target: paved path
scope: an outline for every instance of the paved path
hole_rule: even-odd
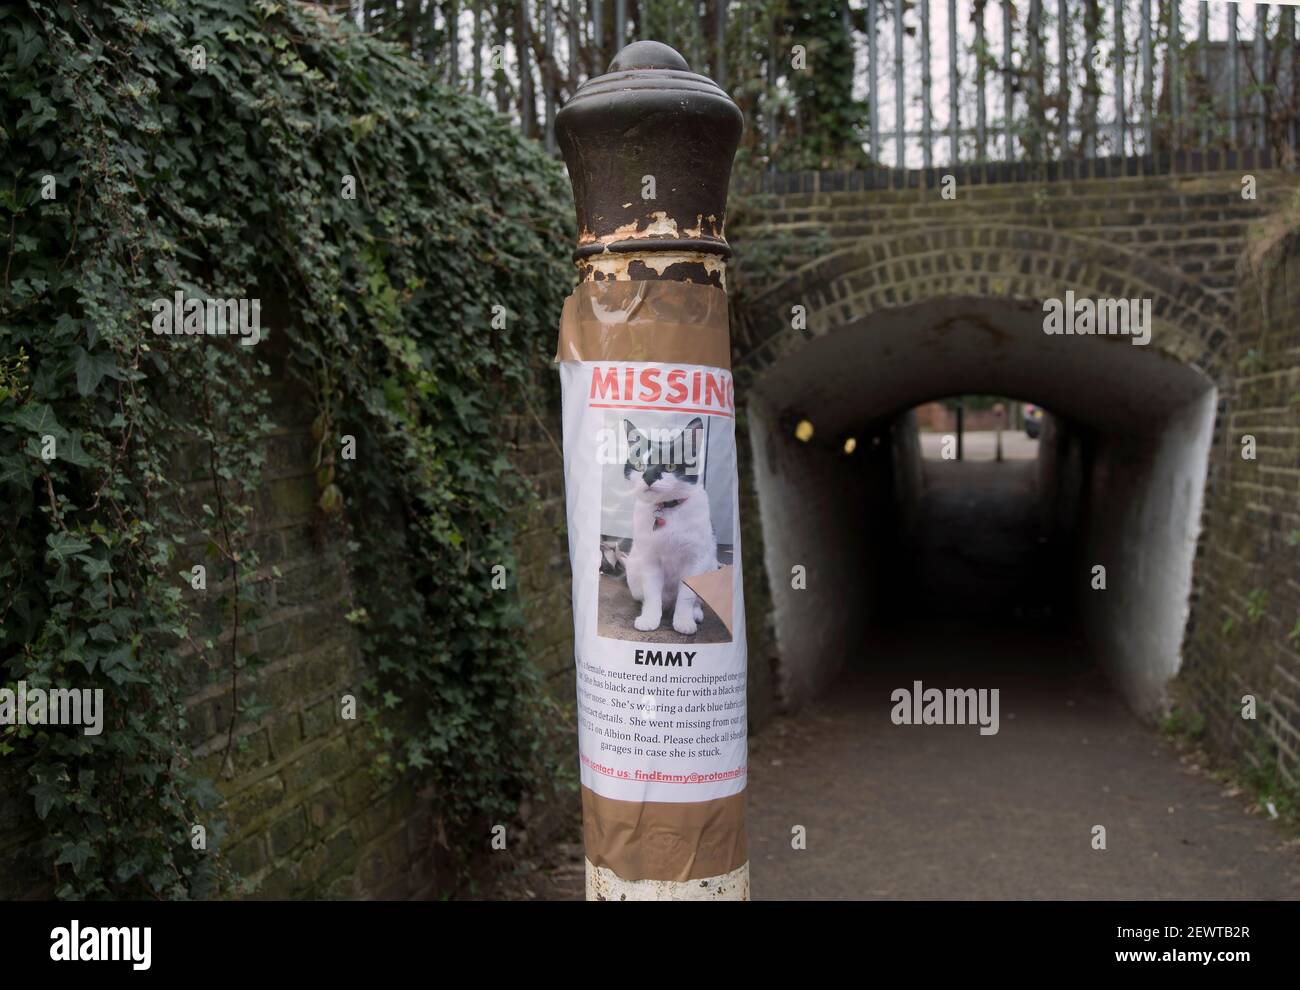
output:
[[[1137,899],[1300,898],[1300,846],[1260,813],[1249,814],[1247,797],[1219,783],[1134,718],[1095,672],[1069,664],[1056,640],[1036,634],[962,641],[956,630],[911,631],[906,640],[883,641],[878,648],[894,662],[894,673],[850,673],[818,704],[772,725],[751,744],[750,822],[753,893],[756,899]],[[927,687],[975,687],[967,666],[950,663],[956,647],[964,659],[980,666],[979,685],[1000,688],[1000,731],[983,737],[974,726],[895,726],[890,720],[890,691],[919,677]],[[793,825],[807,828],[807,849],[791,849]],[[1106,827],[1106,850],[1092,849],[1092,826]],[[1054,674],[1033,670],[1026,660],[1052,666]]]
[[[927,483],[914,530],[901,544],[892,584],[897,597],[874,614],[892,619],[891,627],[872,630],[856,655],[846,658],[847,674],[816,705],[771,725],[751,742],[752,889],[756,898],[1122,899],[1300,898],[1300,847],[1230,786],[1217,782],[1131,713],[1108,685],[1071,623],[1062,580],[1067,552],[1040,539],[1035,510],[1034,461],[999,463],[926,462]],[[997,735],[981,736],[977,726],[897,726],[890,721],[891,693],[916,681],[934,688],[998,688],[1000,723]],[[807,850],[791,849],[793,825],[807,828]],[[1093,826],[1106,828],[1106,849],[1092,849]]]
[[[1043,630],[991,636],[937,627],[900,631],[877,642],[878,658],[894,661],[891,671],[850,672],[817,704],[772,723],[751,740],[750,805],[751,876],[754,899],[1300,899],[1300,843],[1267,817],[1244,794],[1218,780],[1131,714],[1087,660],[1084,648]],[[999,688],[999,733],[982,737],[973,726],[895,726],[890,720],[890,691],[919,677],[927,687],[977,686],[970,671],[979,670],[979,685]],[[489,896],[516,899],[582,899],[580,828],[575,820],[570,840],[523,864]],[[791,848],[791,827],[806,828],[806,850]],[[1106,827],[1106,850],[1092,849],[1092,826]]]

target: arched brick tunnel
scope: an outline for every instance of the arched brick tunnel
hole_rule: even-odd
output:
[[[783,328],[770,346],[752,351],[749,424],[766,567],[771,580],[780,699],[793,708],[823,692],[847,664],[871,659],[872,628],[915,609],[935,620],[962,615],[1006,623],[1029,602],[1015,599],[1023,588],[1063,624],[1076,620],[1113,682],[1134,709],[1153,714],[1166,704],[1165,686],[1178,668],[1216,408],[1217,348],[1225,338],[1219,300],[1161,265],[1066,234],[1003,227],[926,230],[831,254],[756,304],[778,314],[806,304],[811,335]],[[1032,401],[1054,413],[1037,465],[999,464],[995,470],[925,477],[908,409],[924,401],[965,393],[996,394]],[[1150,299],[1154,316],[1150,342],[1140,346],[1131,338],[1045,334],[1043,299],[1064,299],[1068,290],[1081,298]],[[957,509],[980,488],[985,509],[1021,515],[1020,526],[986,540],[1046,545],[1049,551],[998,562],[1012,547],[990,545],[982,562],[980,511],[949,511],[927,488],[954,485]],[[815,427],[812,442],[796,440],[792,424],[806,417]],[[1106,592],[1092,589],[1092,566],[1106,567]],[[1016,572],[998,601],[997,570]],[[793,587],[788,577],[795,566],[805,568],[806,587]],[[959,552],[957,557],[923,553],[937,544]],[[847,436],[862,440],[853,455],[842,451]],[[966,585],[958,577],[964,547]]]
[[[1043,334],[1043,313],[1037,305],[985,298],[943,298],[875,314],[809,343],[765,373],[750,393],[750,433],[767,571],[771,575],[781,700],[794,708],[825,690],[845,665],[871,658],[871,629],[914,611],[927,617],[1012,622],[1024,588],[1063,623],[1075,616],[1127,702],[1144,713],[1164,705],[1166,683],[1177,672],[1216,405],[1214,379],[1156,347],[1137,347],[1126,339],[1060,338]],[[1037,464],[959,465],[944,477],[924,476],[911,408],[923,401],[960,394],[996,394],[1033,401],[1054,413]],[[1022,514],[1008,532],[978,512],[925,512],[937,485],[956,486],[959,502],[983,493],[984,511]],[[1015,557],[1016,547],[986,545],[997,539],[1049,543],[1053,553]],[[938,552],[918,561],[919,544],[966,552],[965,574],[953,573],[958,560]],[[793,423],[806,417],[815,427],[814,439],[805,444],[794,435]],[[1106,592],[1092,590],[1092,565],[1106,566]],[[859,439],[852,456],[841,449],[845,437]],[[803,582],[788,581],[795,565],[806,569]]]
[[[1133,175],[1101,181],[961,183],[957,203],[940,199],[936,176],[910,174],[855,193],[855,175],[779,177],[787,191],[761,200],[738,235],[740,292],[733,333],[740,427],[751,656],[751,828],[756,897],[1295,897],[1296,863],[1248,803],[1187,770],[1154,730],[1159,715],[1195,729],[1223,766],[1251,765],[1259,778],[1294,783],[1300,667],[1295,558],[1300,519],[1295,441],[1300,416],[1300,235],[1251,234],[1247,225],[1294,197],[1294,179],[1260,172],[1261,203],[1242,197],[1240,173]],[[999,395],[1044,406],[1051,414],[1034,460],[978,463],[921,459],[913,407],[930,400],[966,394]],[[892,692],[922,681],[927,689],[1001,689],[1001,730],[990,737],[968,726],[904,727],[894,721]],[[1043,302],[1075,298],[1151,300],[1151,340],[1045,334]],[[1099,825],[1111,830],[1110,853],[1099,858],[1091,839]],[[789,853],[793,825],[808,835],[806,852]],[[1242,719],[1243,696],[1259,698],[1259,719]],[[780,259],[768,279],[746,257]],[[1242,459],[1245,436],[1260,444],[1258,459]],[[814,424],[811,441],[795,438],[800,419]],[[1105,567],[1105,590],[1093,589],[1093,566]]]

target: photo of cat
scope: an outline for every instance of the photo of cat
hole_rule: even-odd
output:
[[[713,610],[685,581],[731,564],[732,545],[720,545],[714,515],[726,516],[732,511],[732,473],[708,469],[708,431],[705,418],[695,415],[683,424],[683,414],[647,412],[631,417],[616,417],[619,463],[605,468],[605,510],[602,525],[599,636],[651,642],[730,642],[730,632]]]

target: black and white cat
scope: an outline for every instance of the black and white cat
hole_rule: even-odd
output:
[[[700,480],[704,427],[702,418],[696,417],[682,430],[663,436],[649,437],[626,419],[624,423],[629,448],[623,475],[632,484],[634,497],[632,548],[625,562],[627,582],[632,596],[643,604],[634,625],[637,630],[650,631],[659,628],[665,607],[672,607],[672,627],[680,634],[693,635],[704,613],[695,593],[681,581],[684,577],[708,572],[718,568],[716,539],[710,514],[708,496]]]

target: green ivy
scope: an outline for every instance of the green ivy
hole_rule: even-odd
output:
[[[7,108],[0,179],[0,235],[6,233],[0,324],[0,682],[104,689],[108,719],[100,737],[56,729],[8,727],[0,736],[0,774],[22,776],[41,829],[41,853],[59,897],[178,897],[220,894],[237,880],[220,866],[219,794],[191,769],[184,698],[201,670],[232,684],[237,700],[228,735],[264,710],[255,695],[257,658],[246,643],[257,621],[255,584],[268,579],[251,541],[275,375],[293,376],[313,395],[320,524],[349,539],[357,598],[351,607],[369,668],[377,765],[431,786],[451,822],[506,814],[552,770],[555,716],[526,653],[511,544],[531,491],[509,464],[508,414],[527,408],[572,275],[565,256],[572,238],[563,172],[483,103],[434,84],[432,70],[314,6],[242,0],[42,2],[0,10],[0,87]],[[264,333],[287,358],[273,373],[265,350],[229,339],[154,336],[149,303],[181,289],[189,296],[261,298]],[[211,569],[208,615],[187,579],[197,553]],[[191,849],[194,825],[208,828],[208,853]],[[505,567],[507,591],[493,590],[493,566]],[[355,440],[355,461],[338,456],[345,436]],[[55,199],[42,199],[45,175],[54,176]]]

